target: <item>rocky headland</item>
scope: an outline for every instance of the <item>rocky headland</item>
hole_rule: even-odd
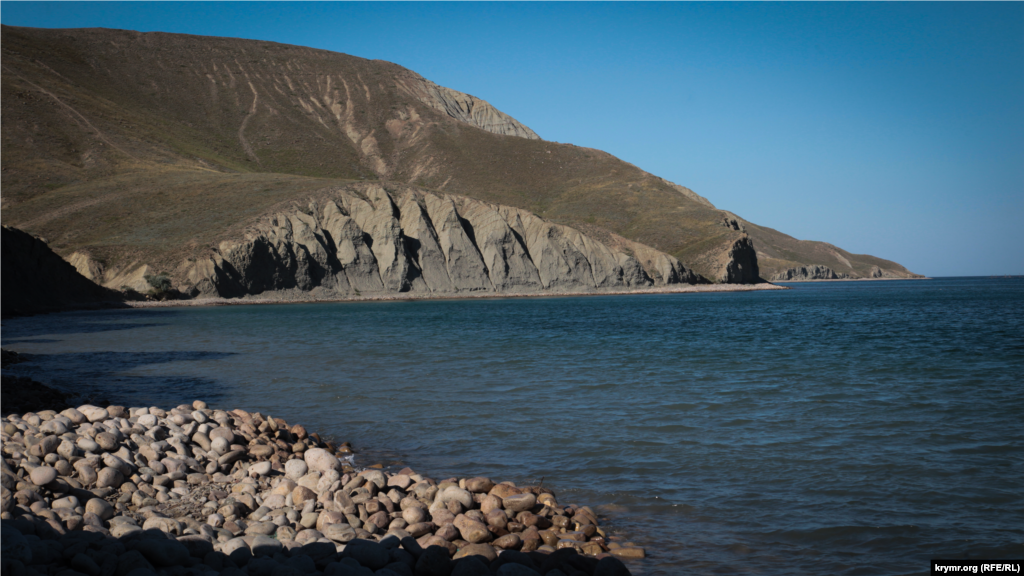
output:
[[[865,276],[852,276],[846,273],[835,271],[827,266],[821,265],[814,265],[791,268],[775,274],[770,278],[771,282],[806,282],[840,280],[891,280],[928,279],[924,276],[896,273],[873,265]]]
[[[772,276],[771,281],[800,281],[823,280],[836,280],[849,278],[849,275],[842,273],[837,273],[829,267],[821,265],[814,265],[812,266],[804,266],[792,268],[779,272]]]
[[[2,316],[7,317],[57,311],[72,308],[117,305],[125,299],[123,293],[102,287],[79,274],[74,267],[51,250],[45,241],[15,228],[4,225],[0,231],[0,244],[2,251]]]
[[[356,469],[350,444],[335,443],[281,419],[241,410],[218,410],[198,401],[171,409],[84,405],[59,411],[49,410],[7,415],[3,422],[2,509],[4,574],[114,574],[118,576],[224,574],[282,576],[300,575],[457,576],[488,575],[607,576],[631,573],[621,559],[644,558],[644,550],[608,535],[591,507],[564,504],[545,486],[519,486],[482,477],[435,480],[410,470]]]

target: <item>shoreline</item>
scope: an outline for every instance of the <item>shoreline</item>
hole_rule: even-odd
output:
[[[256,412],[213,409],[200,400],[170,409],[84,405],[69,409],[7,414],[3,419],[3,571],[55,573],[66,566],[86,573],[177,573],[186,568],[190,574],[372,574],[398,576],[462,573],[530,576],[559,569],[568,574],[630,574],[623,561],[645,558],[644,550],[605,531],[591,507],[560,503],[549,488],[494,481],[484,477],[435,480],[410,469],[385,470],[378,464],[360,470],[354,465],[352,448],[346,441],[336,445],[296,424]],[[80,546],[76,555],[50,552]]]
[[[862,282],[866,281],[870,282],[879,281],[891,281],[922,280],[932,280],[935,278],[929,277],[919,277],[917,278],[848,278],[826,279],[792,280],[774,280],[770,283],[801,283],[824,282]]]
[[[632,290],[542,292],[487,292],[425,295],[418,293],[377,294],[364,296],[317,296],[307,292],[298,292],[283,294],[278,292],[271,296],[263,297],[259,295],[236,298],[209,297],[184,300],[144,301],[134,301],[124,302],[122,307],[139,308],[183,307],[198,306],[227,306],[263,304],[370,302],[401,301],[435,301],[458,300],[543,298],[598,296],[743,292],[779,290],[789,290],[790,288],[766,282],[755,284],[720,284],[667,286]]]

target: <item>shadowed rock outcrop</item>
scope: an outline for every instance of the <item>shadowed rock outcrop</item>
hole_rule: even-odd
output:
[[[717,280],[728,283],[750,284],[760,282],[760,275],[757,257],[753,242],[748,236],[743,236],[735,241],[727,253],[723,274]]]
[[[330,296],[415,292],[446,294],[483,291],[503,292],[582,291],[631,288],[706,281],[669,255],[618,237],[610,246],[569,227],[548,222],[527,211],[449,195],[441,196],[406,187],[390,192],[378,184],[325,192],[326,196],[303,207],[298,206],[266,216],[250,228],[243,239],[222,242],[208,257],[184,262],[179,272],[185,283],[179,289],[192,295],[234,297],[295,289]]]
[[[69,263],[53,252],[44,241],[15,228],[2,226],[2,235],[2,311],[3,317],[32,314],[102,304],[116,304],[124,299],[120,293],[101,287],[83,276]]]

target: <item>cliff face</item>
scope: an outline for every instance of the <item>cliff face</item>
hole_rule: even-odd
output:
[[[74,267],[52,251],[45,242],[15,228],[3,225],[2,230],[2,298],[2,315],[6,317],[54,311],[103,303],[113,303],[121,300],[121,294],[101,287],[79,274]]]
[[[791,268],[775,274],[769,279],[772,281],[800,281],[823,280],[836,280],[850,278],[846,273],[837,273],[829,267],[820,265]]]
[[[339,296],[407,292],[450,294],[462,292],[526,292],[593,291],[706,281],[671,256],[617,237],[615,246],[606,245],[570,227],[550,223],[527,211],[455,196],[430,194],[413,188],[401,188],[389,192],[379,185],[368,185],[327,192],[306,206],[279,211],[258,220],[241,239],[224,241],[206,257],[184,262],[178,269],[179,290],[193,295],[232,297],[295,289]]]
[[[761,281],[758,263],[753,241],[746,235],[735,241],[727,253],[726,260],[722,273],[718,278],[721,282],[744,284],[755,283]]]
[[[541,139],[535,132],[515,119],[495,108],[488,102],[467,94],[438,85],[410,71],[410,80],[403,85],[423,103],[453,118],[495,134],[513,136],[536,140]]]

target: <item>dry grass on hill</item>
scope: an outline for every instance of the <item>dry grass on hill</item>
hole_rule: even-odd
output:
[[[247,40],[99,29],[47,30],[2,27],[2,173],[4,222],[46,236],[61,255],[81,248],[121,259],[127,255],[163,259],[169,251],[186,252],[246,223],[276,203],[306,197],[310,191],[337,182],[376,180],[409,184],[526,209],[557,223],[608,231],[672,254],[703,275],[716,278],[724,251],[745,234],[721,223],[727,215],[688,192],[603,152],[571,145],[495,134],[453,119],[431,104],[424,79],[399,65],[302,47]],[[815,263],[819,243],[800,243],[780,233],[749,226],[757,247],[772,263]],[[903,270],[898,264],[844,254],[854,272],[875,264]]]

